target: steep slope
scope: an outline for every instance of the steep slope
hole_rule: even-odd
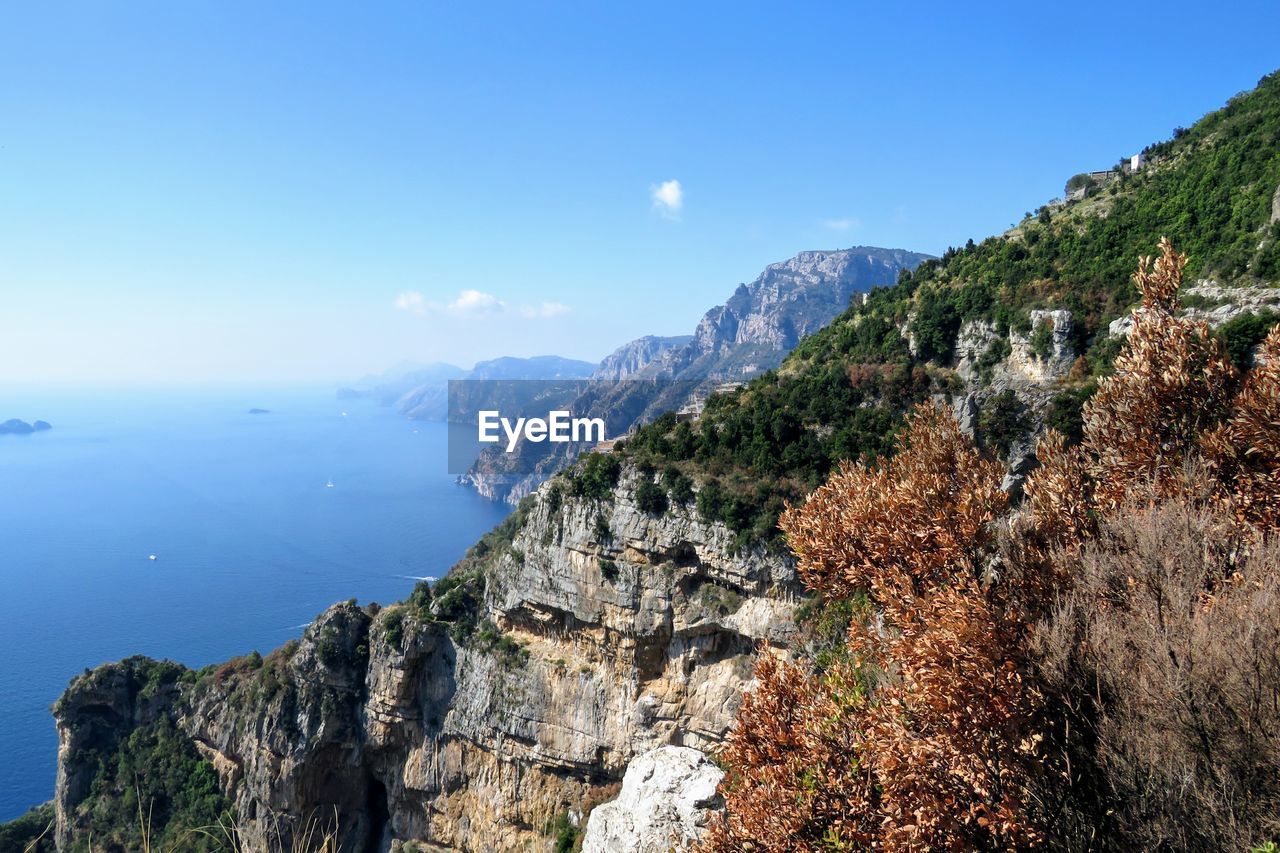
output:
[[[889,453],[905,407],[930,395],[952,407],[964,427],[1009,460],[1012,489],[1035,462],[1029,453],[1035,433],[1047,423],[1070,435],[1078,434],[1080,406],[1093,391],[1095,377],[1107,374],[1125,328],[1122,318],[1137,298],[1129,276],[1139,254],[1152,254],[1162,234],[1192,255],[1187,277],[1198,277],[1185,300],[1188,312],[1213,322],[1243,367],[1268,326],[1264,319],[1280,307],[1280,223],[1272,212],[1280,186],[1280,77],[1274,74],[1169,141],[1148,147],[1145,166],[1135,172],[1117,172],[1106,185],[1072,202],[1051,202],[1008,233],[949,251],[903,275],[894,286],[876,290],[825,328],[803,341],[781,367],[733,394],[713,397],[696,428],[667,419],[640,431],[624,453],[659,467],[675,463],[719,496],[707,509],[747,541],[770,540],[783,499],[798,500],[830,474],[838,460]]]
[[[723,383],[745,381],[777,366],[802,338],[816,332],[847,308],[854,295],[894,282],[902,271],[912,269],[930,256],[901,250],[859,246],[844,250],[803,252],[789,260],[768,266],[753,282],[739,285],[728,302],[705,313],[692,336],[678,346],[656,343],[673,339],[642,338],[614,354],[593,377],[596,381],[566,406],[576,414],[605,419],[609,436],[619,436],[669,410],[678,409]],[[463,479],[487,497],[516,502],[587,449],[588,445],[521,442],[515,452],[488,447]],[[617,365],[627,363],[628,370],[618,370]]]
[[[668,352],[682,347],[692,341],[692,336],[676,336],[664,337],[651,335],[642,337],[623,345],[605,358],[592,376],[593,380],[615,381],[633,377]]]

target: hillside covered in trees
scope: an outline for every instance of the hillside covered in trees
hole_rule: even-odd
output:
[[[869,459],[891,452],[906,410],[929,396],[948,397],[975,390],[985,406],[979,417],[978,440],[1005,450],[1011,440],[1049,423],[1075,442],[1080,439],[1080,410],[1100,379],[1108,375],[1123,338],[1109,330],[1139,299],[1131,278],[1133,264],[1167,234],[1187,256],[1187,279],[1210,279],[1267,304],[1280,299],[1280,73],[1271,75],[1169,140],[1147,147],[1145,164],[1139,171],[1117,170],[1113,181],[1078,200],[1045,205],[1006,234],[956,248],[903,274],[895,286],[877,289],[825,329],[803,341],[781,367],[734,393],[712,398],[700,422],[678,424],[671,415],[643,428],[624,448],[625,454],[659,473],[665,483],[698,483],[698,511],[737,530],[742,543],[778,542],[777,521],[785,500],[797,500],[824,480],[842,459]],[[1032,358],[1047,344],[1048,324],[1032,329],[1032,311],[1067,311],[1070,318],[1063,349],[1074,357],[1068,371],[1036,389],[1048,396],[1037,406],[991,386],[991,369],[1009,361],[1011,342],[1025,341]],[[1243,309],[1215,331],[1242,367],[1273,321],[1273,312]],[[965,330],[978,325],[990,331],[983,349],[963,363],[956,348]],[[1185,307],[1211,311],[1227,299],[1184,294]]]

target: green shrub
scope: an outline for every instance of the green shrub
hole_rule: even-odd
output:
[[[212,765],[200,756],[191,740],[177,730],[167,715],[156,722],[136,729],[110,754],[103,755],[86,799],[76,809],[75,818],[83,827],[69,848],[73,851],[87,851],[90,838],[94,849],[144,850],[143,828],[139,821],[139,809],[149,816],[151,849],[194,851],[219,851],[231,848],[224,838],[208,837],[193,830],[235,820],[231,802],[222,795],[218,777]]]
[[[960,314],[949,293],[931,289],[922,293],[916,316],[911,325],[911,331],[915,340],[918,357],[923,361],[933,361],[943,365],[951,360],[961,320]]]
[[[663,483],[672,502],[681,505],[686,504],[693,499],[693,481],[674,466],[668,466],[663,475]]]
[[[400,649],[404,634],[404,611],[398,607],[387,609],[383,617],[382,624],[387,642],[392,646]]]
[[[1216,334],[1222,341],[1234,365],[1240,370],[1248,370],[1252,365],[1252,356],[1254,351],[1274,326],[1280,322],[1280,315],[1273,311],[1267,311],[1257,314],[1240,314],[1218,328]]]
[[[420,619],[425,621],[431,618],[431,606],[433,599],[433,593],[430,582],[423,580],[417,582],[406,603],[413,613]]]
[[[554,515],[559,512],[563,504],[564,492],[564,488],[559,480],[554,480],[546,492],[546,502],[549,514]]]
[[[620,575],[619,568],[615,561],[601,557],[598,560],[598,565],[603,578],[607,581],[611,582],[615,582]]]
[[[1096,186],[1096,182],[1089,173],[1079,173],[1071,177],[1067,182],[1065,186],[1065,192],[1069,194],[1081,189],[1085,189],[1086,194]]]
[[[996,365],[1008,358],[1011,353],[1011,346],[1006,336],[1002,335],[991,340],[976,363],[977,372],[984,381],[989,381]]]
[[[597,513],[594,520],[593,527],[593,536],[596,543],[607,544],[613,540],[613,536],[608,521],[602,513]]]
[[[486,577],[482,566],[457,567],[438,582],[433,591],[432,613],[437,620],[451,623],[450,634],[457,641],[466,641],[473,633],[478,622],[486,586]]]
[[[548,826],[545,834],[554,839],[553,853],[573,853],[581,848],[581,830],[573,824],[567,812],[561,812]]]
[[[1096,385],[1090,384],[1081,388],[1064,391],[1056,395],[1051,401],[1045,420],[1046,425],[1061,433],[1067,440],[1069,444],[1077,444],[1083,439],[1083,424],[1082,407],[1096,389]]]
[[[718,480],[712,479],[703,485],[697,494],[696,507],[702,520],[707,523],[716,523],[721,520],[725,501],[723,488]]]
[[[1005,390],[989,398],[984,404],[979,415],[978,426],[983,445],[993,449],[1006,458],[1013,443],[1027,434],[1031,426],[1031,422],[1025,406],[1013,391]]]
[[[1030,336],[1029,343],[1030,352],[1039,360],[1044,361],[1054,354],[1054,325],[1051,319],[1046,318],[1036,325]]]
[[[639,509],[643,512],[653,515],[662,515],[668,510],[668,501],[666,492],[659,486],[651,481],[646,479],[640,483],[636,490],[636,502]]]
[[[502,633],[496,625],[490,621],[486,620],[479,624],[474,635],[474,649],[491,653],[505,666],[514,666],[527,663],[529,656],[528,650],[512,637]]]
[[[621,469],[620,463],[617,457],[611,454],[591,453],[586,455],[577,470],[571,473],[572,481],[572,492],[574,496],[600,500],[610,497],[614,488],[617,484]]]
[[[14,853],[55,853],[54,838],[55,834],[53,826],[55,818],[53,802],[32,808],[21,816],[6,823],[0,823],[0,851],[14,851]]]

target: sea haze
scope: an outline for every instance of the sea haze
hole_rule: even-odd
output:
[[[0,822],[52,797],[57,739],[49,707],[72,677],[86,668],[134,654],[162,655],[196,667],[256,649],[265,652],[300,634],[302,626],[334,601],[352,598],[387,603],[407,596],[417,577],[442,575],[479,536],[504,518],[509,508],[456,485],[446,471],[446,428],[441,424],[410,422],[365,400],[337,401],[331,389],[274,388],[56,391],[0,387],[0,418],[47,419],[54,430],[28,436],[0,436],[0,585],[6,612],[0,620],[0,698]]]

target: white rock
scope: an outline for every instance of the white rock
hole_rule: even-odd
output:
[[[583,853],[612,853],[626,851],[662,853],[697,839],[701,836],[713,811],[721,805],[716,788],[724,774],[703,752],[687,747],[664,746],[639,755],[628,765],[618,798],[597,807],[590,814],[583,839]]]
[[[1010,338],[1012,351],[1010,365],[1031,380],[1037,382],[1051,381],[1065,376],[1069,371],[1076,357],[1071,341],[1073,322],[1070,311],[1060,309],[1056,310],[1031,310],[1030,317],[1032,332],[1026,335],[1011,331]],[[1030,339],[1035,329],[1047,322],[1052,325],[1052,348],[1047,357],[1042,359],[1031,352]]]

